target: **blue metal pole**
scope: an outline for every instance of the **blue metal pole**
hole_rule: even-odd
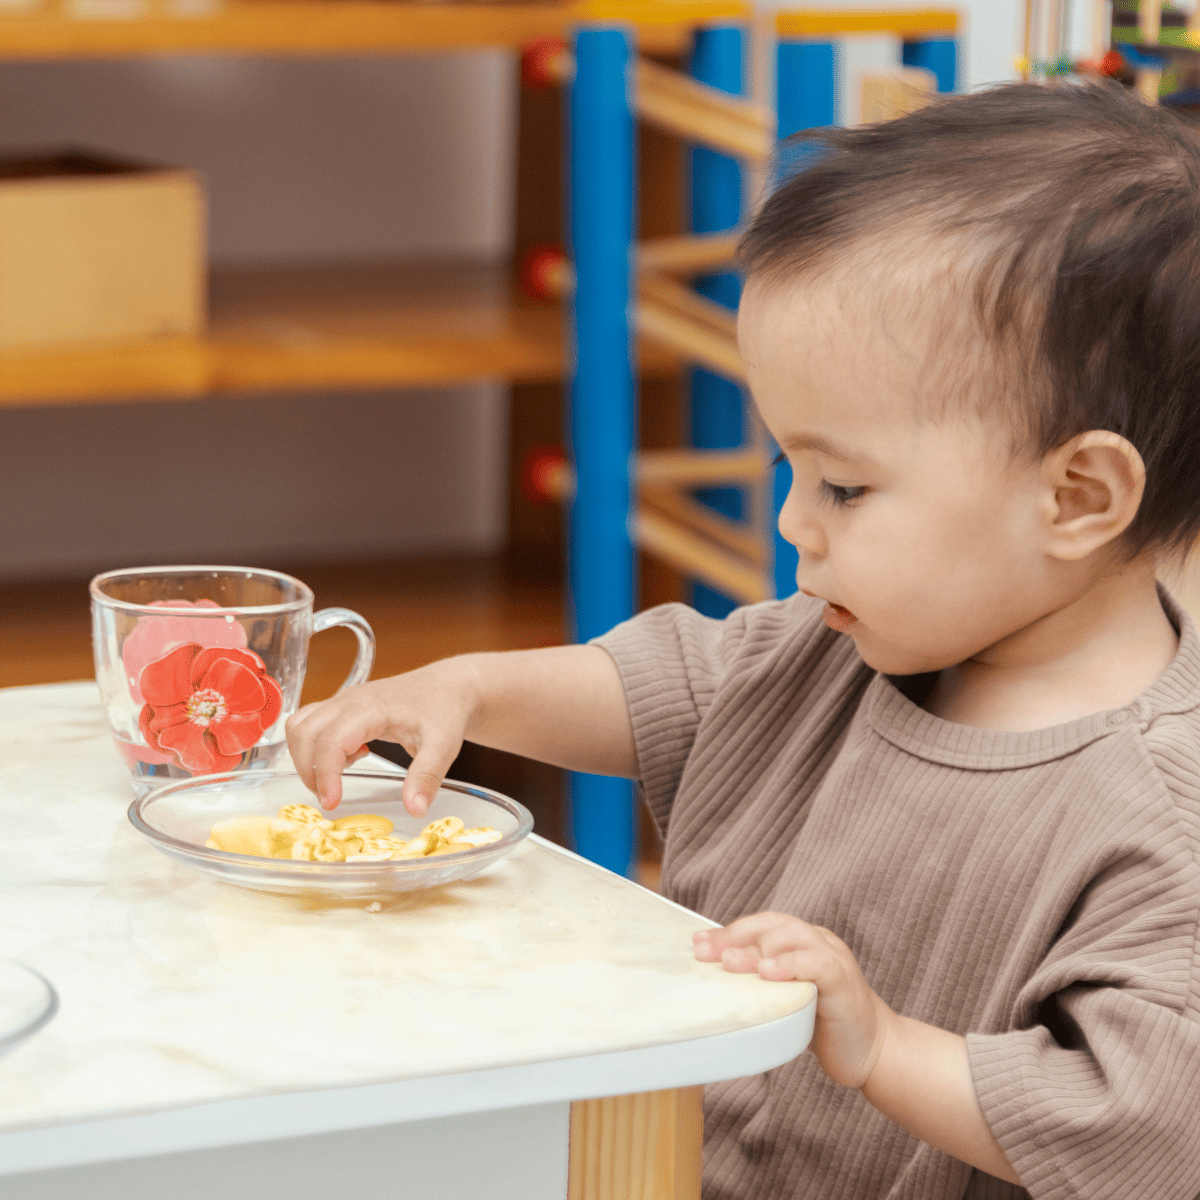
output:
[[[631,51],[628,34],[619,28],[579,28],[575,35],[575,72],[569,95],[569,235],[576,277],[573,306],[575,354],[570,393],[569,436],[577,486],[569,517],[568,580],[571,618],[575,639],[586,642],[634,613],[635,561],[628,528],[632,498],[630,466],[635,448],[636,402],[629,309],[631,293],[631,246],[634,230],[635,129],[627,90]],[[636,811],[631,781],[576,773],[571,777],[569,820],[573,845],[583,856],[628,876],[635,860]]]
[[[836,65],[835,46],[831,43],[804,41],[781,41],[777,48],[777,112],[778,134],[781,139],[807,128],[833,125],[836,118]]]
[[[735,228],[742,217],[742,172],[739,160],[699,145],[690,151],[690,227],[696,233],[715,233]],[[701,367],[691,371],[690,433],[692,445],[704,449],[730,449],[745,443],[745,405],[741,387]],[[690,66],[691,74],[699,81],[738,96],[744,92],[744,33],[738,25],[701,28],[696,32]],[[696,283],[700,294],[736,310],[740,295],[740,283],[735,273],[725,272],[704,277]],[[738,520],[744,516],[745,498],[740,488],[725,487],[700,490],[697,498],[725,515]],[[702,583],[692,584],[692,604],[703,614],[722,618],[735,608],[735,601]]]
[[[904,42],[902,49],[902,62],[906,65],[926,68],[933,72],[937,81],[937,90],[943,94],[957,90],[957,50],[955,40],[938,38]]]
[[[777,48],[777,114],[778,132],[781,139],[805,129],[832,125],[835,121],[837,70],[835,47],[832,43],[804,41],[781,41]],[[782,598],[795,592],[798,554],[795,548],[781,537],[776,526],[774,537],[774,580],[776,596]],[[791,467],[785,462],[776,467],[772,487],[774,512],[776,520],[792,484]]]
[[[773,538],[774,549],[773,564],[773,579],[776,598],[783,598],[792,594],[797,590],[797,574],[799,559],[797,548],[781,537],[776,523]],[[774,516],[777,521],[792,484],[792,469],[785,460],[775,467],[772,482],[772,499]]]

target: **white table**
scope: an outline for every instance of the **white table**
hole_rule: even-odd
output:
[[[5,1200],[316,1200],[338,1195],[539,1200],[697,1197],[700,1084],[766,1070],[801,1053],[811,1034],[815,994],[809,983],[769,983],[694,960],[689,935],[707,921],[536,837],[478,879],[385,900],[380,909],[246,891],[210,881],[154,851],[125,820],[133,789],[107,734],[93,683],[0,690],[0,825],[5,837],[0,878],[0,957],[17,958],[47,975],[60,994],[61,1010],[49,1025],[0,1062],[0,1188]]]

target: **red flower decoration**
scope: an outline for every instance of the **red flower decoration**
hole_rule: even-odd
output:
[[[250,650],[187,643],[141,669],[140,686],[146,702],[139,715],[140,728],[150,748],[170,753],[185,769],[200,774],[231,769],[239,764],[241,754],[257,743],[278,718],[283,704],[279,686],[266,672],[262,660]]]
[[[141,617],[123,643],[122,657],[133,702],[139,706],[146,701],[140,687],[140,675],[146,665],[160,659],[177,646],[193,643],[203,647],[217,646],[243,649],[247,648],[247,635],[241,624],[235,620],[188,616],[189,611],[217,608],[217,603],[202,598],[194,603],[186,600],[152,601],[150,607],[165,610],[162,615],[148,614]]]

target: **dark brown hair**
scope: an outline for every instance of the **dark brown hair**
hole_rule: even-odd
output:
[[[807,131],[783,144],[781,158],[792,160],[791,176],[769,197],[743,237],[739,253],[745,274],[770,286],[852,259],[862,246],[949,244],[966,294],[938,300],[965,308],[986,347],[982,356],[959,344],[956,350],[975,364],[972,393],[1004,411],[1014,432],[1013,451],[1041,456],[1087,429],[1111,430],[1127,438],[1144,458],[1147,474],[1144,498],[1124,541],[1132,554],[1151,546],[1177,551],[1193,542],[1200,528],[1200,141],[1175,115],[1109,84],[1053,86],[1017,84],[941,101],[896,120],[872,126]]]

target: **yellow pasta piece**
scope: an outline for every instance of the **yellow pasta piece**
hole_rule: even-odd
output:
[[[278,812],[277,818],[307,826],[314,825],[324,828],[330,828],[334,823],[324,817],[320,811],[313,806],[297,803],[283,806]]]
[[[380,836],[369,836],[364,838],[364,851],[368,852],[386,849],[393,851],[404,847],[408,843],[405,839],[391,834]]]
[[[250,816],[226,819],[213,825],[210,834],[219,849],[229,852],[253,856],[271,857],[273,847],[272,818]]]
[[[365,845],[364,840],[360,835],[352,831],[345,831],[331,830],[326,832],[327,839],[341,850],[344,856],[352,853],[356,854],[361,852]]]
[[[464,823],[460,818],[452,816],[434,821],[427,825],[421,833],[426,834],[432,834],[440,840],[449,841],[458,835],[464,828]]]
[[[346,815],[332,822],[333,830],[353,832],[365,838],[377,838],[391,834],[394,828],[393,822],[388,818],[380,814]]]
[[[298,823],[277,819],[271,821],[272,829],[272,857],[279,858],[290,858],[292,849],[296,841],[305,833],[306,827]]]
[[[422,857],[428,855],[437,845],[439,840],[435,834],[431,834],[427,828],[415,838],[408,842],[393,854],[393,858],[403,858]]]
[[[499,841],[502,836],[498,830],[490,827],[477,827],[467,829],[455,835],[455,840],[459,842],[466,842],[473,848]]]
[[[391,857],[396,851],[404,849],[407,843],[404,839],[388,835],[380,837],[364,837],[362,849],[357,853],[361,856],[370,856],[383,859]]]
[[[312,825],[301,837],[296,840],[291,850],[290,857],[298,861],[320,861],[324,862],[341,861],[345,860],[345,851],[328,836],[327,830]]]

